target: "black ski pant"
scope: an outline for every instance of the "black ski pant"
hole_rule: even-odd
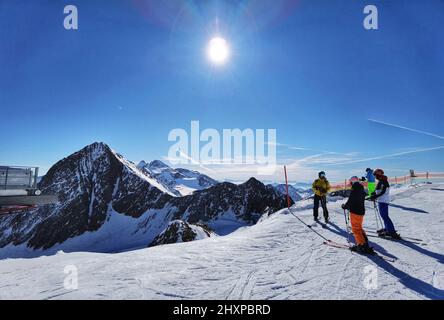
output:
[[[314,198],[314,203],[313,214],[315,219],[318,219],[319,204],[321,204],[323,211],[324,218],[327,219],[329,218],[329,213],[328,213],[326,196],[321,196],[315,195]]]

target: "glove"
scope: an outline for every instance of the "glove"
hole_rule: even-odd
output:
[[[366,178],[365,177],[361,177],[361,181],[366,181]]]
[[[346,210],[347,208],[345,204],[343,204],[341,205],[342,209]]]

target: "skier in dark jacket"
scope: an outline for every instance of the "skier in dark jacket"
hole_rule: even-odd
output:
[[[390,186],[388,181],[388,177],[384,175],[384,171],[381,169],[375,169],[374,174],[378,182],[375,193],[368,199],[373,201],[377,201],[378,203],[379,212],[384,222],[385,228],[378,231],[379,236],[384,237],[389,237],[395,239],[400,239],[400,237],[396,230],[392,221],[389,216],[390,190]]]
[[[355,239],[356,245],[350,248],[350,250],[370,254],[374,253],[373,249],[369,245],[367,236],[363,228],[363,221],[365,213],[365,203],[366,193],[358,177],[354,176],[349,180],[351,185],[351,193],[347,202],[342,205],[342,209],[350,211],[350,220],[353,234]]]

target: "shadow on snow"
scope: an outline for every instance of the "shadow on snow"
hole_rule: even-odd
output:
[[[376,265],[385,271],[398,279],[400,283],[411,290],[416,292],[430,299],[444,299],[444,290],[437,288],[430,284],[419,279],[415,278],[404,272],[398,269],[388,262],[384,260],[377,257],[372,256],[368,256],[369,259],[373,261]]]
[[[419,213],[424,213],[428,214],[429,212],[426,211],[421,209],[407,207],[390,203],[389,206],[391,207],[398,208],[402,210],[414,212]]]
[[[393,266],[392,264],[383,259],[373,256],[366,256],[382,269],[393,276],[399,279],[399,282],[406,286],[408,288],[430,299],[444,299],[444,290],[437,288],[430,284],[419,279],[415,278]],[[397,242],[421,253],[435,259],[440,263],[444,263],[444,255],[430,251],[412,243],[404,241],[406,242]],[[334,223],[329,223],[333,228],[327,226],[326,229],[337,235],[347,238],[347,232]],[[390,254],[382,247],[372,242],[372,246],[379,252],[383,253],[383,254],[396,259],[396,257]],[[350,240],[355,239],[351,233]]]

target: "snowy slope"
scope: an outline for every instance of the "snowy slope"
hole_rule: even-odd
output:
[[[256,225],[240,229],[230,235],[191,242],[160,246],[116,254],[73,253],[28,259],[0,259],[0,299],[78,299],[82,298],[107,299],[444,299],[444,186],[435,184],[416,188],[395,190],[390,214],[402,235],[422,238],[428,246],[391,242],[386,240],[370,238],[376,250],[399,258],[396,262],[390,263],[383,260],[355,255],[346,250],[325,246],[319,238],[285,210],[264,218]],[[333,224],[328,230],[316,227],[317,231],[331,239],[346,244],[341,206],[342,201],[329,203]],[[78,290],[64,289],[65,268],[68,264],[78,268]],[[378,279],[376,289],[366,289],[363,284],[365,267],[376,267]],[[312,221],[310,204],[304,201],[294,206],[293,212],[307,222]],[[369,229],[375,229],[374,213],[370,209],[366,215],[365,226]]]
[[[177,196],[184,196],[192,194],[195,190],[202,190],[208,188],[217,184],[218,182],[210,177],[199,172],[181,168],[174,169],[166,164],[159,160],[155,160],[149,163],[142,161],[136,166],[149,177],[155,180],[165,188],[171,194]]]

